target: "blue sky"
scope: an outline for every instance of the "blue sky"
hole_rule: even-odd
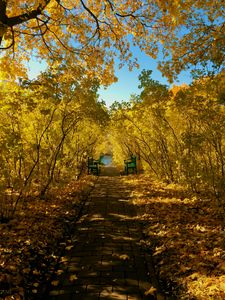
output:
[[[133,53],[138,59],[138,64],[139,62],[140,68],[138,69],[134,69],[130,72],[127,66],[125,66],[120,70],[116,65],[115,70],[115,74],[118,78],[118,82],[114,83],[108,89],[101,88],[99,92],[100,98],[106,102],[107,106],[109,106],[115,101],[121,102],[122,100],[127,101],[130,99],[130,94],[139,94],[141,89],[138,89],[139,82],[138,77],[143,69],[149,70],[148,69],[152,70],[152,79],[156,80],[163,84],[170,86],[166,78],[162,76],[161,72],[157,68],[157,60],[154,59],[148,56],[144,53],[140,51],[137,47],[135,47]],[[190,84],[192,80],[190,73],[186,72],[182,72],[178,78],[180,80],[173,83],[179,85],[185,83]]]
[[[138,58],[138,62],[141,68],[137,69],[134,69],[130,72],[127,66],[125,66],[121,69],[118,68],[118,66],[115,66],[115,71],[118,81],[106,89],[100,88],[99,92],[100,100],[104,100],[108,107],[115,101],[121,102],[122,101],[128,101],[131,94],[138,94],[141,92],[138,88],[139,83],[138,78],[139,75],[143,69],[149,70],[148,69],[152,70],[152,79],[157,80],[163,84],[169,84],[166,78],[162,76],[161,72],[157,68],[157,61],[148,56],[135,47],[132,50],[134,56]],[[40,72],[40,71],[44,70],[46,66],[45,64],[41,64],[33,60],[30,65],[29,78],[35,78]],[[192,82],[190,74],[184,71],[179,77],[179,82],[175,82],[175,84],[179,84],[186,83],[188,84]]]
[[[148,69],[152,70],[152,79],[156,80],[163,84],[170,86],[166,78],[162,76],[161,72],[157,68],[157,61],[151,58],[146,56],[145,54],[140,54],[139,59],[140,69],[135,69],[131,72],[129,71],[127,66],[125,66],[121,69],[115,68],[116,74],[118,78],[118,82],[114,83],[109,87],[107,89],[101,88],[99,92],[100,98],[106,102],[107,106],[109,106],[115,101],[121,102],[122,101],[128,101],[131,94],[140,94],[140,89],[138,89],[139,82],[138,77],[143,69],[149,70]],[[192,80],[189,73],[183,72],[179,77],[179,81],[173,83],[179,85],[185,83],[189,84]]]

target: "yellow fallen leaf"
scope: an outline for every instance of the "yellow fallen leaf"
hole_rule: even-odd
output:
[[[38,287],[39,285],[39,283],[34,283],[33,285],[34,287]]]
[[[61,261],[61,263],[65,263],[69,260],[68,259],[67,257],[61,257],[60,263]]]
[[[69,280],[72,281],[74,281],[78,279],[79,278],[75,275],[77,274],[73,274],[72,276],[71,274]]]
[[[65,271],[61,270],[57,270],[56,274],[57,272],[57,275],[60,275]]]
[[[70,250],[75,246],[71,245],[69,247],[68,245],[65,249],[68,251]]]
[[[51,282],[51,285],[56,286],[58,286],[59,282],[58,280],[55,280]]]
[[[220,270],[225,271],[225,262],[223,262],[219,264],[218,267]]]
[[[148,295],[154,295],[157,290],[156,288],[152,286],[149,290],[145,291],[145,293],[143,293],[147,296]]]
[[[24,268],[22,272],[25,274],[27,274],[31,271],[30,270],[29,268],[25,268],[25,270]]]
[[[128,260],[129,258],[129,256],[125,254],[118,256],[121,258],[119,259]]]
[[[196,272],[192,274],[188,277],[192,280],[197,280],[199,276],[200,275]]]

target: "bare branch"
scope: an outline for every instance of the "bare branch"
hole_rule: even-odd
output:
[[[0,24],[3,23],[1,24],[5,24],[6,18],[6,0],[0,0]]]
[[[22,14],[21,15],[9,18],[7,18],[7,25],[10,26],[14,26],[20,24],[21,24],[35,18],[42,13],[42,12],[50,2],[52,0],[45,0],[43,4],[39,4],[39,6],[35,9],[29,12]]]
[[[32,27],[32,29],[39,29],[42,27],[45,27],[44,32],[43,30],[40,34],[40,30],[39,31],[39,33],[32,33],[24,31],[15,30],[13,31],[19,34],[27,35],[35,37],[37,36],[41,36],[45,34],[48,30],[48,27],[47,29],[46,24],[43,24],[39,26]],[[41,19],[36,18],[39,20]]]
[[[41,24],[39,24],[39,20],[37,18],[37,25],[38,23],[40,33],[42,40],[49,52],[52,56],[53,57],[55,57],[51,49],[47,43],[44,37],[44,35],[42,31],[42,29],[39,25]]]
[[[57,34],[46,25],[47,30],[53,34],[58,41],[62,46],[62,47],[71,52],[75,52],[73,50],[68,48],[57,35]]]
[[[106,1],[109,5],[112,11],[114,11],[114,5],[110,0],[106,0]]]
[[[132,17],[133,18],[137,18],[137,16],[136,16],[132,13],[125,14],[115,13],[115,15],[120,17],[123,18]]]
[[[88,11],[88,13],[92,16],[96,23],[97,27],[97,29],[99,37],[100,37],[100,28],[99,21],[95,14],[87,7],[83,1],[84,0],[80,0],[81,3],[84,9]]]
[[[73,9],[69,8],[68,8],[64,6],[61,2],[61,0],[56,0],[56,1],[60,7],[64,9],[64,10],[68,10],[69,11]]]

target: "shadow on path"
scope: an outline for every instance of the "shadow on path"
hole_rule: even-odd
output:
[[[64,262],[60,268],[64,271],[57,286],[51,290],[45,299],[77,300],[102,299],[136,300],[141,299],[163,299],[147,293],[148,289],[152,289],[151,277],[146,266],[146,253],[142,250],[140,242],[142,235],[135,209],[129,198],[130,192],[122,182],[118,172],[114,167],[106,167],[98,179],[97,183],[86,204],[84,215],[77,225],[76,233],[73,239],[73,248],[68,252]]]
[[[111,176],[109,177],[116,176],[120,176],[120,173],[117,168],[110,165],[106,165],[108,166],[103,166],[101,169],[101,174],[99,175],[104,176]]]

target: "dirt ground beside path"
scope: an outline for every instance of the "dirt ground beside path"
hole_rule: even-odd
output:
[[[136,205],[140,219],[142,219],[146,245],[152,254],[156,271],[163,284],[164,289],[169,294],[180,300],[225,300],[225,250],[223,222],[222,223],[221,213],[217,210],[213,196],[208,193],[194,194],[183,187],[175,184],[168,184],[152,180],[152,177],[140,176],[133,176],[123,177],[122,181],[127,184],[132,191],[132,201]]]

